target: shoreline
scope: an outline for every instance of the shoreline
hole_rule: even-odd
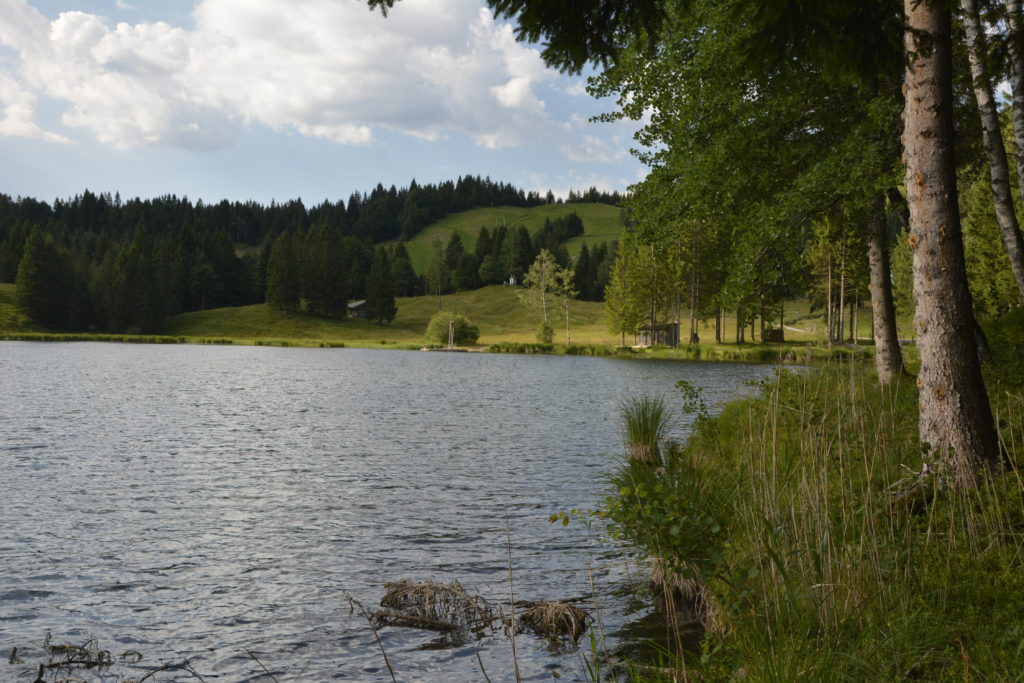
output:
[[[874,345],[835,345],[831,348],[807,342],[787,343],[711,344],[686,345],[678,347],[620,347],[597,344],[550,344],[501,341],[492,344],[454,347],[460,352],[532,355],[555,355],[586,356],[642,360],[734,362],[766,364],[808,364],[836,359],[870,361],[873,357]],[[85,342],[151,344],[176,344],[313,348],[349,348],[418,351],[444,351],[443,347],[420,342],[340,340],[300,338],[268,338],[94,333],[0,332],[0,341],[43,342]]]

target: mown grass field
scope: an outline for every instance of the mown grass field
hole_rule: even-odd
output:
[[[406,244],[414,269],[421,274],[429,261],[430,244],[439,237],[446,244],[454,232],[459,234],[465,249],[473,251],[482,226],[492,230],[503,225],[509,228],[526,227],[531,236],[542,228],[545,220],[559,218],[576,211],[584,223],[585,235],[570,239],[566,244],[571,255],[577,254],[584,243],[591,244],[619,239],[623,228],[622,220],[623,210],[617,207],[593,203],[575,203],[571,204],[556,204],[527,208],[506,206],[478,208],[448,216],[427,227]]]
[[[240,340],[275,339],[305,339],[315,341],[340,341],[352,346],[381,346],[425,343],[424,334],[430,319],[438,310],[438,297],[397,298],[398,314],[391,324],[381,325],[365,320],[331,320],[299,313],[286,314],[263,304],[182,314],[171,319],[167,326],[167,333],[176,336],[201,337],[225,337]],[[478,290],[442,296],[440,301],[445,310],[463,314],[481,328],[480,346],[502,341],[533,342],[539,321],[519,300],[514,289],[498,286],[490,286]],[[602,303],[573,301],[570,310],[573,342],[610,345],[616,342],[606,330]],[[556,328],[556,341],[565,341],[564,317]]]

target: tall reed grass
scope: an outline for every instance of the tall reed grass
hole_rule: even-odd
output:
[[[703,420],[687,446],[666,449],[663,471],[627,463],[613,478],[615,489],[607,507],[615,532],[657,559],[657,568],[706,602],[692,605],[706,635],[701,648],[678,653],[688,666],[715,680],[744,674],[751,680],[1024,680],[1024,499],[1020,474],[1013,468],[992,475],[976,490],[953,489],[921,477],[927,454],[918,446],[916,392],[912,379],[879,388],[867,368],[847,362],[833,363],[805,376],[784,373],[764,385],[761,397],[729,405],[717,419]],[[1019,383],[994,401],[1010,462],[1024,455],[1024,397]]]

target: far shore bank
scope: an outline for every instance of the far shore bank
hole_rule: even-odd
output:
[[[836,359],[870,361],[873,357],[874,345],[837,344],[831,347],[807,342],[783,343],[707,344],[684,345],[677,348],[662,346],[647,347],[613,346],[598,344],[551,344],[504,341],[498,343],[455,347],[455,350],[478,353],[508,353],[533,355],[591,356],[630,359],[805,364]],[[424,341],[416,342],[317,339],[313,338],[255,338],[212,336],[93,333],[0,332],[0,341],[57,342],[98,342],[113,343],[223,345],[310,348],[348,348],[416,351],[443,350],[441,346]]]

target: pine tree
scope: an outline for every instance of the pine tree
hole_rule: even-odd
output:
[[[407,297],[415,295],[417,287],[419,283],[404,243],[401,242],[395,246],[391,258],[391,266],[392,278],[397,295]]]
[[[366,286],[367,294],[365,305],[366,314],[368,319],[376,321],[380,324],[389,323],[394,319],[397,312],[394,295],[394,288],[391,276],[391,267],[387,249],[382,246],[377,248]]]
[[[17,269],[15,302],[17,309],[35,322],[49,327],[63,329],[67,327],[67,320],[69,292],[67,285],[67,269],[63,266],[61,256],[51,238],[43,235],[40,229],[34,227],[24,244],[23,254]]]
[[[267,279],[267,304],[278,307],[286,314],[290,310],[297,309],[299,302],[299,286],[297,266],[293,245],[293,238],[291,233],[286,231],[280,234],[274,244],[269,257]]]

